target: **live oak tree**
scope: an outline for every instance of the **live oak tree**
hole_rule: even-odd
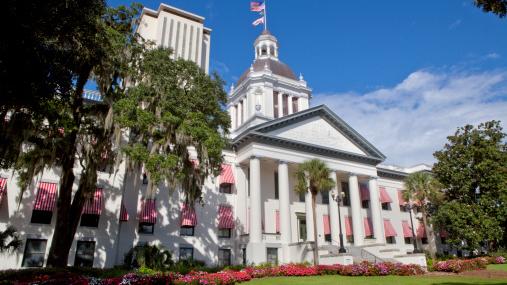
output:
[[[435,240],[435,234],[429,222],[429,215],[433,212],[435,205],[438,205],[442,199],[441,185],[433,176],[433,175],[427,172],[417,172],[409,174],[405,179],[404,182],[406,189],[403,193],[404,199],[407,201],[412,201],[417,202],[420,207],[420,210],[422,214],[422,222],[425,228],[429,242],[428,252],[434,257],[436,255]]]
[[[437,162],[433,168],[434,175],[442,184],[445,195],[445,200],[438,208],[433,218],[434,224],[438,227],[447,231],[449,236],[448,240],[450,244],[472,250],[477,249],[485,242],[494,248],[502,245],[506,247],[507,235],[507,145],[505,139],[506,135],[503,131],[499,121],[488,121],[477,126],[467,125],[458,129],[454,135],[449,137],[443,149],[434,153]],[[464,241],[464,246],[460,243]]]
[[[66,267],[69,251],[77,228],[85,201],[92,196],[96,188],[98,166],[102,159],[114,160],[112,139],[114,134],[113,113],[113,103],[125,94],[126,80],[136,67],[136,59],[142,51],[141,45],[132,33],[139,10],[139,6],[135,4],[132,8],[120,7],[115,9],[105,7],[101,1],[97,13],[90,16],[95,25],[91,31],[86,29],[87,37],[76,38],[84,48],[79,50],[77,66],[62,66],[71,70],[72,80],[71,90],[65,94],[60,94],[58,90],[54,90],[55,95],[42,103],[43,108],[35,110],[30,121],[35,126],[23,141],[26,147],[17,160],[16,169],[19,174],[19,183],[22,190],[26,190],[35,175],[42,173],[47,167],[57,167],[61,169],[59,192],[56,209],[56,223],[47,263],[48,267]],[[91,104],[84,101],[82,96],[85,85],[91,78],[95,79],[102,98],[101,102]],[[74,168],[78,162],[81,169],[77,191],[73,192],[75,177]]]
[[[477,7],[481,8],[485,12],[489,12],[493,13],[497,15],[501,18],[505,17],[507,13],[507,0],[475,0],[474,2]]]
[[[133,87],[128,90],[128,95],[114,104],[116,122],[127,138],[126,143],[121,149],[127,155],[129,168],[134,172],[139,172],[143,167],[148,179],[148,195],[152,195],[159,185],[164,184],[172,189],[180,186],[189,205],[193,206],[194,202],[201,201],[201,189],[206,176],[219,174],[222,161],[222,151],[227,145],[227,136],[230,125],[230,120],[225,108],[227,96],[223,88],[223,82],[216,74],[209,76],[193,62],[172,58],[170,49],[156,48],[144,54],[137,76],[130,79]],[[190,151],[196,151],[196,161],[190,155]]]
[[[335,182],[330,178],[331,170],[327,167],[323,161],[316,159],[311,159],[313,160],[306,161],[299,165],[296,174],[297,183],[294,190],[299,193],[304,194],[310,192],[312,201],[313,231],[314,244],[313,249],[314,265],[318,265],[319,261],[316,216],[316,198],[318,193],[330,191],[335,186]]]

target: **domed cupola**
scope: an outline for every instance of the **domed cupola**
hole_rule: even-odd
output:
[[[264,59],[269,58],[273,59],[278,60],[278,41],[268,30],[264,30],[261,34],[256,40],[254,44],[255,50],[255,59]]]

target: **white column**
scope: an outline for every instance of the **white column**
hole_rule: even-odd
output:
[[[250,220],[250,231],[249,235],[250,239],[250,243],[260,243],[262,240],[262,226],[261,219],[262,215],[261,210],[261,192],[260,161],[258,157],[250,157]]]
[[[289,115],[293,113],[292,99],[293,97],[294,96],[290,95],[288,97],[288,113]]]
[[[236,123],[237,119],[236,109],[237,107],[238,106],[234,105],[230,107],[231,124],[231,129],[234,130],[236,129],[237,125]]]
[[[364,241],[364,227],[363,218],[361,212],[361,206],[359,190],[358,179],[357,175],[353,173],[349,173],[349,187],[351,208],[354,243],[355,246],[359,246],[363,245]]]
[[[290,208],[289,177],[288,166],[287,162],[283,161],[279,161],[278,167],[279,199],[280,237],[282,245],[282,257],[283,263],[287,263],[291,262],[290,255],[290,251],[288,245],[292,241],[291,230]]]
[[[335,183],[335,187],[330,191],[329,196],[329,212],[330,220],[331,234],[332,244],[338,246],[339,244],[339,225],[338,208],[338,204],[333,198],[341,192],[341,188],[337,183],[336,172],[332,171],[334,172],[331,172],[330,177],[334,182]]]
[[[248,213],[247,198],[247,187],[246,182],[247,182],[245,170],[237,163],[235,166],[235,173],[236,181],[235,185],[237,196],[236,214],[241,222],[242,227],[239,227],[239,233],[242,234],[248,233],[248,229],[246,229],[248,217],[247,218]]]
[[[241,126],[242,124],[242,112],[243,106],[242,101],[239,101],[238,105],[237,103],[237,127]]]
[[[306,221],[307,237],[307,241],[314,241],[313,215],[312,208],[312,196],[310,192],[311,191],[307,191],[305,197],[305,201]]]
[[[278,94],[278,110],[279,118],[283,117],[283,94],[284,93],[280,92]]]
[[[384,243],[385,241],[384,235],[383,224],[381,214],[381,207],[378,188],[377,181],[377,177],[371,177],[368,182],[368,185],[370,197],[370,203],[372,218],[373,231],[375,239],[376,239],[377,243]]]

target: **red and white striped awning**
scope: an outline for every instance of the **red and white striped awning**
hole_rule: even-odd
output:
[[[192,227],[196,226],[197,222],[197,219],[195,209],[190,206],[186,204],[183,204],[182,207],[180,215],[181,221],[181,226],[187,226]]]
[[[407,200],[405,199],[404,199],[402,190],[398,190],[398,197],[399,205],[403,205],[402,206],[407,204]]]
[[[393,201],[387,192],[387,190],[383,187],[379,187],[380,197],[381,204],[382,203],[390,203]]]
[[[219,181],[220,184],[234,184],[235,182],[233,173],[231,165],[227,164],[222,164],[222,168]]]
[[[352,226],[352,218],[348,216],[345,216],[345,228],[346,236],[351,236],[353,235]]]
[[[155,224],[156,222],[157,213],[156,208],[156,200],[154,199],[146,199],[141,201],[141,210],[139,214],[139,221],[142,223],[148,223]]]
[[[330,220],[329,215],[323,215],[323,221],[324,235],[327,235],[331,234],[330,224]]]
[[[57,188],[57,184],[55,183],[44,182],[40,182],[38,188],[37,194],[35,200],[34,206],[34,210],[45,211],[51,212],[54,210],[56,203]]]
[[[276,233],[280,233],[280,214],[279,210],[276,210],[275,213],[275,231]]]
[[[219,206],[218,215],[218,228],[221,229],[230,229],[234,228],[234,220],[233,211],[231,206],[224,205],[220,205],[222,206]]]
[[[408,221],[402,221],[402,225],[404,237],[413,237],[412,233],[412,229]]]
[[[374,235],[373,234],[373,227],[372,222],[370,218],[364,218],[364,223],[365,237]]]
[[[7,192],[7,179],[2,177],[0,177],[0,205],[2,201],[4,196],[6,196]]]
[[[419,223],[416,234],[417,238],[425,238],[427,237],[426,232],[426,231],[425,227],[423,223]]]
[[[122,201],[120,213],[120,219],[118,220],[123,221],[128,221],[129,219],[129,215],[125,206]]]
[[[397,236],[396,230],[394,228],[389,219],[384,219],[384,223],[385,237],[392,237]]]
[[[370,196],[368,186],[364,184],[360,184],[360,196],[362,201],[369,200],[370,200]]]
[[[103,189],[98,187],[95,191],[93,196],[85,202],[83,209],[83,214],[85,214],[100,215],[102,210],[102,199]]]

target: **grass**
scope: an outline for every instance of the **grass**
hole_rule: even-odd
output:
[[[299,277],[280,277],[256,279],[244,284],[249,285],[337,285],[335,284],[344,285],[415,285],[484,285],[507,285],[507,279],[487,279],[470,277],[450,276],[412,276],[408,277],[400,276],[368,277],[351,277],[332,275],[325,276]]]
[[[492,270],[494,270],[507,271],[507,263],[505,264],[491,264],[487,266],[487,269]]]

